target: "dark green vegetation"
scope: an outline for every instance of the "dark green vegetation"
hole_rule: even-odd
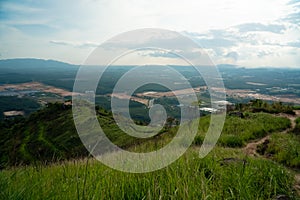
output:
[[[254,99],[256,100],[249,100],[251,101],[247,104],[238,103],[235,108],[241,111],[257,112],[276,113],[284,113],[288,114],[295,115],[294,110],[293,112],[294,107],[290,105],[286,105],[281,102],[275,102],[269,103],[265,101],[258,99]]]
[[[239,88],[244,89],[259,90],[259,93],[273,95],[284,94],[288,94],[292,93],[299,97],[300,93],[299,92],[300,86],[299,81],[300,73],[299,69],[270,68],[258,68],[252,69],[240,67],[236,67],[231,65],[219,65],[218,68],[223,77],[226,88],[233,89]],[[256,83],[260,83],[260,85],[249,84],[249,82]]]
[[[82,144],[75,128],[73,118],[71,106],[68,106],[61,103],[54,103],[32,114],[27,118],[19,118],[7,120],[0,122],[0,168],[19,165],[42,163],[49,163],[73,158],[84,157],[88,155],[86,150]],[[97,106],[96,108],[99,121],[100,124],[109,139],[121,148],[125,148],[139,144],[148,140],[144,139],[137,139],[126,134],[118,128],[113,118],[112,113]],[[161,133],[167,133],[171,128],[166,127],[162,129]],[[138,121],[136,123],[144,124],[142,122]]]
[[[49,106],[30,115],[30,118],[18,118],[14,120],[7,120],[1,123],[0,133],[1,137],[0,142],[1,147],[0,149],[1,153],[0,164],[1,168],[11,165],[28,164],[32,164],[39,161],[51,162],[63,159],[73,158],[81,156],[86,156],[87,154],[76,132],[73,122],[71,109],[66,106],[57,103],[55,104],[49,104]]]
[[[217,148],[204,159],[198,157],[197,149],[188,151],[184,156],[169,166],[161,170],[149,173],[139,174],[133,174],[120,172],[109,168],[93,160],[68,162],[61,164],[44,167],[32,167],[20,168],[12,170],[5,170],[0,173],[0,198],[3,199],[272,199],[280,195],[292,199],[296,199],[295,192],[292,188],[293,184],[293,176],[285,169],[269,161],[247,158],[237,158],[229,161],[220,156],[215,155],[231,156],[242,155],[241,152],[221,148]]]
[[[0,119],[1,121],[4,117],[3,112],[8,111],[15,110],[20,111],[24,111],[25,115],[27,115],[32,112],[35,111],[40,108],[40,104],[30,98],[19,98],[16,96],[0,96]]]
[[[300,135],[300,117],[296,119],[295,122],[295,127],[293,131],[293,133],[297,134],[295,135]]]
[[[145,105],[135,101],[129,101],[129,108],[130,114],[132,119],[142,122],[147,123],[149,123],[150,119],[148,114],[149,110],[149,108]],[[95,98],[95,104],[102,108],[103,108],[110,111],[111,109],[111,97],[107,95],[97,95]],[[123,101],[118,99],[117,99],[114,101]]]
[[[166,110],[168,116],[172,116],[172,117],[180,120],[181,110],[182,109],[178,106],[179,104],[177,98],[173,97],[163,97],[155,99],[154,103],[162,105]]]

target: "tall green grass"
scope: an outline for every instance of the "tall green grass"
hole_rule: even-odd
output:
[[[257,159],[245,158],[238,158],[230,162],[224,162],[221,158],[220,153],[224,156],[244,157],[241,153],[236,150],[217,148],[204,159],[199,159],[197,151],[191,150],[178,160],[169,166],[161,170],[149,173],[141,174],[133,174],[120,172],[109,168],[93,160],[73,161],[63,163],[44,167],[40,166],[23,167],[15,169],[5,170],[0,172],[0,199],[271,199],[278,195],[284,195],[292,199],[296,197],[292,190],[293,179],[292,175],[283,168],[269,161]],[[240,162],[240,159],[245,159],[245,162]]]
[[[242,118],[234,116],[227,116],[225,122],[221,135],[218,142],[218,145],[226,147],[241,147],[245,145],[248,141],[261,138],[268,134],[285,130],[291,126],[290,120],[286,118],[282,117],[277,117],[270,114],[264,113],[248,113],[245,118]],[[210,118],[209,116],[205,116],[200,119],[199,128],[199,133],[195,139],[195,144],[202,144],[205,134],[209,126]]]
[[[300,136],[298,135],[277,133],[272,135],[267,143],[261,144],[258,148],[258,152],[269,157],[273,160],[280,163],[290,167],[298,168],[299,170],[300,166]]]
[[[234,148],[238,148],[242,147],[251,140],[259,139],[269,134],[285,130],[291,126],[290,120],[286,118],[282,117],[278,117],[271,114],[263,113],[248,113],[246,118],[242,118],[231,116],[226,116],[225,124],[217,144],[219,146]],[[156,150],[161,148],[171,141],[176,134],[179,127],[172,127],[172,128],[164,130],[159,134],[141,143],[133,144],[127,148],[131,151],[140,152],[146,152]],[[208,128],[210,124],[210,116],[204,116],[206,117],[201,117],[199,122],[198,133],[194,139],[193,144],[197,146],[203,145],[202,144]]]

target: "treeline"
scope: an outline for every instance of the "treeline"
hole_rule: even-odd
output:
[[[284,113],[288,114],[295,115],[295,112],[292,110],[294,109],[292,105],[286,104],[281,103],[283,102],[276,102],[268,103],[267,101],[259,100],[261,99],[256,99],[254,100],[250,100],[250,102],[246,104],[239,103],[235,106],[237,110],[241,111],[258,112],[275,113],[273,114],[280,113]]]

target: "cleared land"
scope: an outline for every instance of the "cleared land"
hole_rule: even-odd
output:
[[[29,83],[15,84],[10,84],[0,85],[0,92],[11,91],[20,91],[25,90],[23,91],[30,90],[36,90],[36,91],[52,93],[57,94],[64,97],[67,96],[72,96],[73,94],[74,93],[60,88],[57,88],[53,86],[43,84],[39,82],[27,82]]]
[[[284,96],[282,95],[278,96],[262,94],[255,92],[257,91],[252,90],[244,89],[246,90],[236,89],[226,89],[226,95],[231,97],[238,98],[248,98],[265,100],[270,101],[278,101],[287,103],[291,103],[300,104],[300,98],[294,97],[296,98],[293,98],[289,95]],[[213,91],[220,92],[224,89],[221,88],[212,88]]]
[[[109,96],[114,97],[120,99],[126,99],[138,102],[147,106],[148,106],[149,102],[149,100],[147,99],[145,99],[137,97],[131,96],[125,93],[114,93]]]

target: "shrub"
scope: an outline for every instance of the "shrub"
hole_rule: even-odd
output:
[[[194,140],[193,144],[196,145],[202,145],[202,144],[204,140],[203,136],[197,135]]]
[[[241,138],[237,136],[233,135],[225,135],[220,138],[219,143],[221,146],[228,147],[241,147],[243,146],[243,142]]]
[[[293,132],[294,133],[297,135],[300,135],[300,117],[296,119],[295,122],[296,124],[294,129]]]

